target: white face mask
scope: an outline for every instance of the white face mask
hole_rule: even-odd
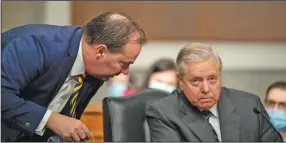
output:
[[[151,82],[150,82],[148,86],[150,88],[158,89],[166,91],[170,93],[176,89],[177,88],[168,84],[159,82],[153,82],[155,81]]]

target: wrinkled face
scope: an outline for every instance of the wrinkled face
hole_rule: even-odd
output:
[[[86,46],[83,50],[83,58],[86,72],[91,75],[101,79],[107,81],[108,79],[120,74],[120,73],[127,74],[128,74],[130,64],[133,64],[141,51],[141,45],[139,41],[139,36],[135,35],[130,38],[130,41],[121,48],[120,51],[114,52],[109,51],[105,44]]]
[[[202,110],[207,110],[211,108],[214,104],[216,104],[220,96],[221,88],[221,73],[219,70],[219,64],[216,59],[213,57],[205,61],[194,63],[185,64],[185,68],[184,75],[180,76],[179,77],[180,87],[183,91],[188,100],[195,106]]]
[[[285,89],[273,88],[273,90],[272,88],[268,94],[268,97],[266,101],[265,99],[265,108],[276,109],[280,109],[286,111],[286,91]]]

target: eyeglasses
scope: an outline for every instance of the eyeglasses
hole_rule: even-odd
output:
[[[285,109],[286,111],[286,102],[278,102],[271,100],[265,100],[265,106],[272,108]]]

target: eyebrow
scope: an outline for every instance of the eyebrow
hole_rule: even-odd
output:
[[[202,78],[202,77],[191,74],[190,74],[189,78]],[[219,76],[216,74],[212,74],[206,77],[209,77],[207,78],[211,77],[215,76],[215,77]]]

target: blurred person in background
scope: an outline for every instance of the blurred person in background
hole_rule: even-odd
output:
[[[284,140],[285,143],[286,141],[286,81],[279,81],[275,82],[269,86],[266,92],[265,99],[265,107],[267,112],[269,116],[271,121],[275,127],[280,133],[282,136]]]
[[[136,78],[134,74],[130,73],[129,75],[129,79],[128,88],[123,92],[123,96],[126,96],[131,95],[139,91],[140,89],[136,84]]]
[[[179,81],[179,88],[172,92],[171,95],[160,99],[147,106],[146,113],[146,118],[149,128],[151,141],[178,142],[256,142],[260,141],[264,142],[283,141],[283,138],[275,130],[264,116],[255,112],[254,109],[260,110],[261,113],[267,114],[259,97],[253,94],[233,89],[222,87],[222,63],[220,58],[212,49],[210,45],[194,43],[183,47],[178,54],[177,59],[177,74]]]
[[[126,96],[134,93],[138,91],[139,90],[136,86],[134,82],[135,82],[134,76],[130,73],[126,75],[125,74],[121,74],[117,76],[116,76],[109,80],[108,85],[108,95],[111,96],[115,97],[122,96]]]
[[[122,96],[124,91],[128,88],[129,76],[124,74],[120,74],[117,76],[115,76],[108,81],[108,95],[114,97]]]
[[[178,84],[178,80],[176,74],[176,65],[174,61],[171,59],[166,58],[155,61],[150,68],[145,81],[143,84],[143,85],[142,89],[151,88],[163,90],[171,93],[172,91],[176,89]]]
[[[1,45],[1,120],[1,141],[6,141],[45,142],[54,136],[62,138],[66,141],[75,141],[86,140],[90,134],[89,129],[79,120],[84,110],[93,96],[105,81],[121,73],[128,74],[130,65],[133,64],[141,51],[141,47],[146,41],[146,37],[143,31],[138,24],[125,14],[114,12],[106,12],[94,18],[82,27],[78,26],[63,26],[40,24],[29,24],[13,28],[1,34],[2,38]]]

